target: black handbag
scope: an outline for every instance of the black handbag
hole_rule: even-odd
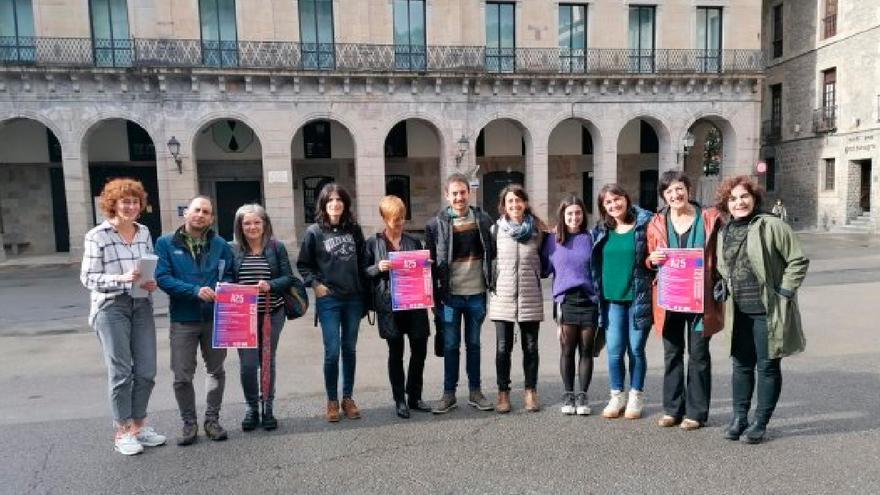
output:
[[[293,280],[293,284],[281,294],[284,302],[284,308],[286,319],[291,320],[301,317],[307,312],[309,305],[309,301],[304,282],[294,275],[291,276]],[[276,244],[273,240],[272,245],[277,258],[280,255]]]

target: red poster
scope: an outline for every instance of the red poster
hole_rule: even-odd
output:
[[[257,335],[257,307],[258,289],[256,285],[242,285],[226,283],[219,283],[215,290],[213,342],[213,348],[256,348],[258,344]]]
[[[663,249],[667,259],[660,268],[658,278],[658,305],[664,309],[678,312],[697,313],[704,313],[704,254],[703,249],[696,249]]]
[[[430,258],[429,250],[418,250],[416,251],[405,251],[389,252],[389,258],[391,265],[392,310],[396,311],[431,308],[434,306]]]

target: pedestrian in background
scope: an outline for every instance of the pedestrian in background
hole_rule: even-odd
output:
[[[721,233],[717,248],[718,270],[722,277],[722,283],[715,295],[726,304],[724,326],[730,333],[731,339],[733,416],[723,435],[728,439],[737,440],[742,436],[747,443],[759,443],[763,441],[767,427],[777,404],[782,389],[781,358],[804,351],[805,343],[797,300],[797,291],[807,273],[809,262],[791,228],[780,218],[760,213],[764,192],[749,176],[730,177],[721,183],[717,194],[718,208],[732,217]],[[756,406],[751,424],[748,419],[752,395],[756,394]]]
[[[787,209],[783,203],[782,199],[777,199],[771,211],[772,215],[773,215],[779,218],[784,222],[788,223],[788,218]]]
[[[586,226],[586,209],[583,200],[572,194],[562,200],[557,210],[557,222],[554,233],[549,234],[542,249],[545,275],[553,274],[552,290],[554,306],[554,318],[558,326],[558,338],[560,345],[560,358],[559,367],[564,389],[561,410],[563,414],[590,415],[591,411],[588,400],[588,390],[592,379],[598,332],[597,323],[598,317],[597,298],[590,267],[593,239]],[[575,394],[575,378],[577,374],[579,388]],[[575,353],[579,356],[575,365]]]
[[[257,204],[246,204],[239,208],[234,217],[232,250],[234,255],[233,270],[233,282],[244,285],[256,285],[259,290],[257,303],[258,349],[238,349],[241,383],[246,405],[245,416],[241,423],[242,431],[251,431],[261,424],[265,430],[277,429],[278,423],[273,411],[276,370],[276,352],[281,332],[285,322],[285,316],[283,294],[293,286],[293,275],[287,251],[284,245],[274,239],[271,221],[264,208]],[[261,390],[260,378],[262,349],[266,345],[270,345],[269,390]],[[264,342],[263,334],[264,317],[268,308],[270,318],[270,343]],[[259,409],[262,402],[262,415]]]
[[[155,280],[142,280],[137,261],[154,251],[148,227],[136,221],[147,206],[147,196],[142,184],[135,180],[122,178],[112,180],[105,184],[99,199],[99,205],[106,220],[86,233],[80,276],[83,286],[92,292],[89,320],[101,343],[108,374],[109,393],[115,428],[114,449],[127,456],[142,453],[145,446],[153,447],[165,444],[167,438],[146,425],[147,409],[156,373],[156,337],[152,293],[157,287]],[[148,292],[146,297],[133,297],[133,289],[138,286]]]
[[[698,313],[668,311],[658,305],[658,287],[654,286],[653,300],[655,329],[662,335],[664,347],[664,361],[663,402],[665,415],[657,422],[660,426],[669,427],[679,424],[683,430],[694,430],[704,426],[708,419],[711,396],[711,357],[709,349],[710,337],[722,329],[723,307],[712,298],[713,286],[718,277],[715,271],[717,236],[723,223],[720,212],[714,207],[705,208],[691,198],[691,181],[682,171],[669,170],[660,177],[659,193],[667,205],[651,219],[648,229],[648,267],[659,268],[666,260],[665,249],[690,248],[703,250],[704,312]],[[688,353],[686,383],[683,358],[686,345]]]
[[[645,348],[652,321],[651,290],[654,273],[644,265],[647,254],[647,226],[652,213],[633,204],[627,191],[617,184],[606,184],[600,191],[597,202],[600,219],[592,233],[593,241],[591,268],[601,310],[601,324],[606,331],[610,388],[610,398],[601,415],[609,419],[618,418],[622,414],[629,419],[640,419],[644,406],[644,389],[647,366]],[[626,367],[624,358],[627,354],[629,358],[630,387],[629,394],[625,392]]]
[[[351,195],[337,183],[329,183],[322,188],[317,199],[315,223],[309,226],[304,236],[297,261],[297,267],[306,285],[312,287],[315,295],[316,313],[321,326],[324,348],[324,363],[323,368],[327,398],[325,418],[328,422],[338,422],[340,418],[340,403],[338,398],[340,353],[342,362],[342,411],[348,419],[358,419],[362,415],[353,398],[356,363],[356,348],[360,321],[365,313],[364,298],[367,288],[363,273],[365,266],[365,249],[363,233],[353,214]]]
[[[427,351],[429,332],[428,311],[423,309],[392,311],[391,276],[391,263],[389,253],[403,251],[414,251],[423,249],[421,241],[405,232],[406,207],[400,197],[388,195],[379,202],[379,211],[385,225],[385,229],[366,240],[366,273],[371,282],[371,294],[376,312],[379,335],[386,340],[389,349],[388,362],[388,374],[397,416],[409,419],[411,410],[430,412],[430,408],[422,399],[423,372]],[[409,341],[410,355],[407,371],[404,374],[404,335]]]
[[[498,202],[499,217],[490,230],[496,256],[492,264],[494,285],[489,292],[489,317],[496,325],[496,372],[498,388],[496,411],[503,414],[511,411],[510,394],[511,355],[515,341],[514,326],[519,325],[523,355],[524,393],[525,409],[530,412],[540,411],[540,402],[536,391],[539,365],[539,346],[538,337],[540,324],[544,317],[541,281],[541,249],[546,227],[530,208],[526,191],[518,184],[510,184],[500,192]]]
[[[212,230],[214,219],[214,208],[210,199],[199,195],[191,200],[184,214],[184,224],[174,232],[160,237],[156,244],[157,263],[156,278],[159,286],[169,297],[171,368],[174,376],[173,386],[183,425],[177,440],[179,446],[189,445],[197,440],[198,428],[195,392],[192,382],[197,368],[197,350],[201,349],[206,371],[206,407],[203,426],[206,436],[213,441],[223,441],[229,436],[219,421],[226,379],[224,364],[227,350],[213,348],[213,321],[215,293],[214,288],[218,282],[231,282],[233,257],[231,246]]]

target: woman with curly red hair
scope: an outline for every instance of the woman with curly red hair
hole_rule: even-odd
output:
[[[114,444],[117,451],[125,455],[142,453],[144,446],[162,446],[167,439],[145,424],[147,407],[156,376],[156,336],[151,292],[157,288],[155,280],[142,281],[137,262],[144,256],[153,254],[153,245],[148,228],[136,221],[147,206],[147,196],[142,184],[135,180],[122,178],[111,180],[105,185],[100,197],[99,205],[106,220],[89,231],[85,236],[80,278],[83,285],[91,291],[91,306],[89,320],[101,343],[108,373],[110,399],[116,430]],[[147,291],[147,297],[133,297],[135,285]]]
[[[781,392],[781,358],[803,351],[805,346],[796,294],[806,274],[809,262],[791,228],[781,218],[760,212],[763,199],[763,190],[748,176],[737,176],[724,180],[717,191],[717,208],[730,215],[730,220],[720,233],[717,247],[718,271],[723,278],[715,292],[716,299],[725,303],[724,328],[728,330],[731,338],[733,417],[724,432],[726,438],[732,440],[743,438],[748,443],[763,442],[767,425],[774,411]],[[752,397],[757,387],[756,406],[752,422],[747,421]]]

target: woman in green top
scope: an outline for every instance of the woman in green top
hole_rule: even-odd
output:
[[[601,219],[593,231],[594,244],[591,256],[592,277],[595,282],[600,306],[600,326],[606,329],[610,383],[610,399],[602,414],[605,418],[616,418],[623,414],[630,419],[640,418],[643,406],[643,392],[647,366],[645,352],[645,346],[652,322],[651,295],[652,272],[645,264],[647,253],[647,226],[652,213],[633,205],[627,192],[618,184],[608,184],[601,189],[598,199],[598,209]],[[624,354],[629,354],[630,370],[630,388],[628,398],[624,391],[626,370],[624,362]]]

